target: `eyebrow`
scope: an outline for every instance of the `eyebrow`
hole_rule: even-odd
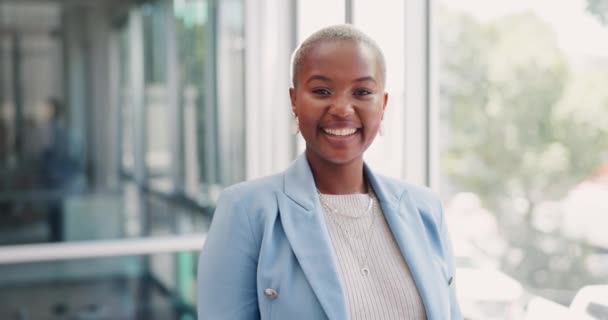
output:
[[[307,84],[315,80],[318,80],[327,82],[331,82],[331,79],[327,77],[320,75],[313,75],[307,79],[306,84]]]
[[[374,77],[370,76],[363,76],[365,77],[361,77],[354,80],[353,82],[357,82],[370,81],[376,83],[376,79],[375,81]]]
[[[331,82],[333,81],[329,78],[325,76],[319,75],[314,75],[310,77],[309,77],[306,82],[307,84],[315,80],[325,81],[327,82]],[[365,76],[356,79],[351,82],[357,82],[370,81],[376,83],[378,82],[371,76]]]

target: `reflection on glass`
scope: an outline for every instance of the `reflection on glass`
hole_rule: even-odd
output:
[[[193,284],[195,264],[193,259],[185,260],[183,256],[194,256],[192,252],[183,252],[140,256],[115,257],[5,265],[0,265],[0,319],[130,319],[171,320],[194,319],[194,305],[191,296],[191,286],[184,287],[178,281],[186,279]]]
[[[120,239],[146,236],[195,235],[207,230],[209,223],[209,218],[205,209],[152,194],[143,194],[144,217],[136,216],[136,207],[140,201],[132,195],[133,185],[125,185],[123,190],[112,192],[99,192],[64,196],[60,201],[53,197],[35,198],[37,199],[23,197],[10,203],[10,208],[5,201],[3,208],[3,213],[0,217],[0,246],[5,245],[37,243],[52,241],[82,241]],[[60,213],[51,211],[60,209]]]
[[[219,181],[222,186],[230,185],[245,179],[245,108],[244,55],[245,50],[244,29],[244,2],[240,0],[227,0],[219,2],[217,23],[218,29],[217,49],[218,53],[217,64],[218,99],[217,108],[219,128],[217,141],[219,150],[220,159],[218,163]]]
[[[119,62],[120,66],[119,71],[119,104],[121,139],[121,169],[123,172],[133,174],[135,162],[134,137],[134,109],[131,102],[132,100],[130,91],[131,85],[131,80],[129,76],[130,64],[129,30],[128,23],[118,31],[119,43]]]
[[[86,188],[84,128],[82,114],[85,107],[72,98],[72,91],[65,87],[67,80],[80,76],[84,77],[86,73],[70,73],[65,70],[74,67],[78,52],[67,49],[65,38],[60,37],[50,31],[60,28],[61,7],[55,3],[39,4],[8,3],[4,1],[0,6],[1,17],[11,17],[1,21],[0,50],[0,244],[63,240],[63,232],[65,209],[64,204],[66,195],[80,192]]]
[[[144,99],[146,123],[146,153],[145,160],[148,173],[152,183],[170,189],[170,174],[171,162],[170,139],[170,116],[168,100],[167,65],[167,19],[166,15],[170,14],[162,1],[155,1],[142,5],[143,21],[145,95]]]
[[[31,252],[30,259],[43,259],[37,254],[56,253],[67,248],[66,257],[75,253],[74,246],[101,246],[118,243],[121,248],[109,254],[121,255],[126,244],[147,245],[154,250],[166,237],[189,250],[209,224],[208,210],[191,199],[154,192],[151,184],[169,177],[171,165],[170,116],[168,74],[169,59],[166,45],[173,11],[169,3],[177,5],[180,1],[137,1],[133,3],[109,3],[102,8],[95,3],[78,4],[69,2],[24,3],[16,0],[0,2],[0,261],[0,319],[194,319],[195,253],[181,252],[132,257],[76,258],[72,260],[13,264],[7,256],[15,250]],[[217,126],[217,103],[205,97],[216,95],[216,87],[204,86],[216,80],[214,48],[216,27],[209,27],[206,1],[183,1],[194,20],[177,27],[195,31],[182,40],[178,59],[183,62],[180,97],[187,119],[183,129],[194,143],[187,164],[198,164],[197,148],[204,155],[217,155],[218,135],[205,136],[205,146],[196,141],[200,129],[210,122]],[[104,175],[119,175],[118,169],[136,178],[138,185],[128,179],[111,179]],[[119,119],[118,135],[106,126],[108,119]],[[138,165],[143,158],[150,181]],[[243,103],[236,103],[232,111],[242,110]],[[201,182],[199,175],[194,173],[194,186]],[[208,172],[218,171],[217,160]],[[219,179],[209,178],[210,183],[219,184]],[[119,113],[101,117],[106,111]]]
[[[522,317],[524,292],[540,296],[566,306],[583,286],[608,282],[608,238],[606,233],[608,202],[608,90],[608,42],[599,39],[608,39],[608,24],[595,16],[592,7],[587,8],[582,0],[551,4],[542,1],[502,4],[463,0],[443,3],[438,7],[442,120],[442,189],[457,260],[465,270],[459,284],[463,307],[472,319],[510,319]],[[482,284],[479,275],[489,269],[502,275],[487,278],[479,290],[466,290]],[[489,292],[503,292],[499,295],[488,295]]]
[[[174,4],[174,14],[176,21],[176,29],[180,69],[181,101],[184,117],[183,136],[185,140],[184,159],[186,178],[186,192],[193,196],[198,196],[201,181],[212,184],[217,182],[215,175],[217,148],[215,129],[215,89],[214,82],[209,80],[215,78],[215,70],[213,61],[215,61],[214,48],[215,39],[208,11],[211,6],[206,0],[189,1],[177,0]]]
[[[173,7],[176,22],[180,73],[180,95],[184,116],[183,136],[185,141],[186,190],[189,194],[209,200],[214,198],[221,187],[244,179],[245,162],[244,109],[244,27],[244,13],[243,2],[239,0],[229,1],[194,0],[190,1],[176,0]]]

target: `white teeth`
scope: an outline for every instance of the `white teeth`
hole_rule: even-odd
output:
[[[323,131],[331,135],[342,136],[346,136],[354,134],[357,130],[356,128],[333,129],[329,128],[323,128]]]

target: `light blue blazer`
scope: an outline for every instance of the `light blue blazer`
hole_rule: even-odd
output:
[[[224,190],[219,198],[211,227],[200,255],[198,273],[198,320],[239,319],[314,320],[318,319],[347,320],[348,315],[344,291],[313,177],[305,155],[301,155],[284,173],[235,185]],[[369,182],[376,194],[388,224],[410,269],[424,304],[428,318],[440,320],[462,319],[454,288],[454,265],[440,201],[428,190],[375,174],[365,165],[364,170]]]

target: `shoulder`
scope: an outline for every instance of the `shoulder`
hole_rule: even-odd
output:
[[[381,181],[384,186],[390,191],[399,196],[399,202],[410,202],[410,204],[417,208],[420,213],[424,215],[432,215],[436,221],[440,220],[443,213],[442,205],[438,195],[428,187],[414,184],[401,180],[381,175],[376,175],[377,179]]]
[[[214,217],[218,215],[227,214],[236,219],[242,219],[245,215],[253,227],[262,227],[269,218],[276,213],[277,201],[276,196],[277,192],[283,188],[283,173],[279,173],[274,175],[238,183],[225,188],[221,193],[216,205]]]
[[[256,240],[251,243],[258,243],[261,236],[261,231],[269,215],[276,210],[272,210],[276,205],[276,201],[275,190],[281,188],[282,180],[280,174],[238,183],[225,188],[221,193],[216,203],[213,215],[208,237],[211,237],[221,233],[216,230],[223,230],[223,232],[239,230],[250,230],[254,238],[248,238],[247,241]]]
[[[404,197],[408,197],[422,204],[429,204],[436,205],[440,201],[438,195],[428,187],[414,184],[405,181],[382,175],[378,174],[376,176],[379,181],[391,191],[400,194],[402,198]]]
[[[255,199],[267,195],[271,195],[282,188],[283,173],[273,175],[237,183],[225,188],[222,192],[220,198],[228,198],[232,200],[242,199],[247,200]]]
[[[438,195],[428,187],[411,184],[408,184],[407,192],[410,199],[416,203],[420,209],[425,209],[431,211],[441,211],[441,201]]]

